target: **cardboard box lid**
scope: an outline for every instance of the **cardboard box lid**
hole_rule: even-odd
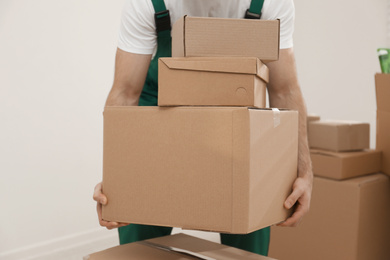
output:
[[[357,157],[361,155],[365,155],[368,153],[376,153],[380,154],[381,152],[382,151],[368,149],[360,151],[344,152],[335,152],[326,150],[314,149],[310,149],[310,153],[314,154],[318,154],[326,156],[334,157],[339,158],[344,158]]]
[[[358,121],[348,120],[321,120],[319,121],[312,121],[309,123],[315,125],[317,124],[322,125],[326,125],[338,127],[348,127],[352,125],[369,125],[369,123],[362,122]]]
[[[203,17],[192,17],[185,15],[174,23],[172,27],[172,57],[209,56],[226,56],[226,51],[228,51],[230,56],[239,56],[258,57],[265,62],[274,61],[279,59],[280,39],[280,20],[239,19],[227,18]],[[213,55],[204,55],[204,53],[208,53]],[[253,31],[258,32],[253,35]]]
[[[213,260],[228,260],[232,259],[243,260],[247,259],[252,260],[275,260],[275,259],[263,256],[246,251],[212,242],[198,238],[183,234],[178,234],[174,235],[168,236],[118,246],[89,255],[83,258],[86,260],[105,260],[109,259],[116,260],[152,260],[157,259],[182,260],[186,259],[190,260],[194,259]]]
[[[260,78],[264,81],[268,83],[269,78],[268,67],[264,64],[257,58],[253,57],[187,57],[185,58],[160,58],[160,61],[164,63],[168,68],[173,69],[184,70],[205,71],[216,72],[229,73],[246,74],[250,74],[255,75]]]
[[[384,74],[378,73],[375,75],[376,91],[377,109],[386,111],[390,112],[390,101],[389,103],[390,97],[390,74]]]

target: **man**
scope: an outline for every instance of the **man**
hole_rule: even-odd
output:
[[[166,8],[170,11],[171,24],[184,15],[235,18],[250,16],[246,18],[276,19],[280,19],[280,57],[278,61],[270,62],[267,65],[270,71],[268,87],[270,106],[294,109],[299,111],[299,148],[298,177],[294,183],[291,195],[286,199],[284,206],[289,209],[295,205],[295,213],[279,226],[296,226],[309,209],[313,177],[306,133],[306,109],[297,78],[292,39],[294,16],[294,9],[293,0],[166,0],[127,0],[122,16],[122,20],[116,57],[114,82],[107,99],[106,106],[157,105],[157,61],[159,57],[166,57],[171,55],[171,48],[170,27],[157,25],[154,19],[155,13],[159,13],[157,20],[166,18]],[[172,228],[166,227],[159,227],[111,222],[104,221],[101,217],[101,205],[107,203],[107,199],[102,193],[102,184],[100,183],[95,187],[94,198],[97,202],[97,209],[100,224],[110,229],[118,227],[121,244],[170,234]],[[265,228],[246,235],[221,234],[221,242],[225,244],[260,254],[267,255],[269,242],[269,228]]]

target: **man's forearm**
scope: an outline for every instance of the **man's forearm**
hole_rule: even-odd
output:
[[[298,128],[299,135],[298,150],[299,148],[298,159],[298,171],[299,177],[302,177],[312,179],[312,169],[309,149],[307,137],[307,113],[306,108],[302,94],[298,85],[287,88],[292,90],[280,93],[270,93],[269,100],[270,98],[270,106],[272,107],[287,108],[299,111],[299,130]]]
[[[130,92],[129,90],[133,89],[129,87],[128,88],[124,87],[116,86],[114,85],[109,94],[106,101],[106,106],[137,106],[139,101],[140,93],[138,92]]]

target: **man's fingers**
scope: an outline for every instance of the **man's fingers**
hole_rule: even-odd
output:
[[[303,192],[301,189],[295,188],[288,198],[286,200],[284,204],[284,205],[286,209],[290,209],[297,201],[301,196],[302,196]]]
[[[105,195],[102,192],[102,183],[100,183],[96,185],[94,190],[93,199],[99,203],[103,204],[104,206],[107,202],[107,199]]]
[[[298,225],[302,219],[305,214],[305,210],[304,209],[300,204],[296,209],[292,216],[282,223],[277,225],[277,226],[286,227],[294,227]]]
[[[105,227],[110,230],[115,228],[122,227],[130,224],[126,223],[122,223],[106,221],[102,219],[102,205],[99,203],[97,203],[97,211],[98,215],[99,223],[101,226]]]

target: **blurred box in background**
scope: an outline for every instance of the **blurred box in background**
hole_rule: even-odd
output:
[[[103,207],[103,219],[110,221],[176,227],[230,233],[248,233],[284,220],[292,213],[282,206],[290,192],[297,175],[298,125],[298,111],[262,109],[251,109],[244,107],[128,107],[106,107],[104,113],[103,189],[109,203]]]
[[[320,116],[319,115],[309,114],[307,116],[307,123],[314,121],[316,121],[320,120]]]
[[[158,72],[159,81],[158,96],[158,106],[244,106],[262,108],[266,107],[266,85],[268,82],[268,69],[258,58],[248,57],[197,57],[193,58],[163,58],[159,59]]]
[[[317,176],[330,178],[340,180],[372,173],[378,173],[381,169],[381,151],[371,150],[348,152],[334,152],[322,150],[311,149],[310,151],[314,175]]]
[[[390,238],[390,182],[389,177],[383,174],[374,174],[361,177],[339,181],[318,177],[314,177],[314,182],[311,208],[298,227],[292,228],[271,227],[270,256],[282,260],[381,260],[390,259],[390,248],[389,244]]]
[[[368,149],[370,148],[369,137],[369,124],[360,122],[343,120],[328,120],[324,121],[315,121],[309,122],[308,131],[308,137],[310,148],[323,149],[337,152],[346,151],[350,151]]]
[[[379,74],[379,73],[375,75],[376,89],[377,111],[377,126],[376,145],[376,149],[381,150],[383,155],[382,158],[382,171],[390,176],[390,74]]]

